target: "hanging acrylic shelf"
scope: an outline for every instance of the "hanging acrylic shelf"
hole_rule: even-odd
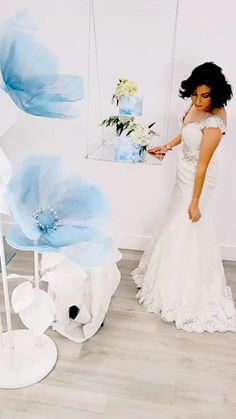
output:
[[[140,123],[148,125],[155,121],[154,129],[160,134],[155,137],[147,148],[152,148],[165,143],[169,140],[168,132],[174,63],[175,43],[179,1],[167,0],[169,6],[158,0],[152,4],[153,10],[147,10],[146,6],[140,2],[137,3],[137,10],[131,21],[127,18],[131,12],[131,4],[125,11],[125,16],[122,17],[120,4],[109,10],[109,24],[107,20],[99,21],[104,10],[100,10],[101,5],[98,1],[95,8],[94,0],[89,0],[88,72],[86,102],[87,100],[86,149],[86,158],[90,159],[124,164],[153,165],[161,165],[161,161],[146,153],[145,159],[127,156],[117,153],[117,146],[118,142],[115,128],[102,126],[102,122],[110,115],[135,116],[135,123]],[[118,106],[110,101],[116,84],[123,75],[142,85],[143,96],[123,97]],[[140,31],[140,26],[144,19],[149,20],[145,23],[150,29],[148,33]],[[149,45],[149,38],[159,40],[154,51]],[[129,41],[125,38],[129,32]],[[121,147],[125,147],[125,141]],[[109,32],[109,37],[105,35]],[[165,38],[165,43],[161,42]]]
[[[161,161],[158,160],[147,153],[145,158],[144,161],[133,161],[133,162],[128,159],[126,159],[116,158],[115,145],[114,141],[110,142],[111,143],[105,142],[107,143],[102,144],[95,150],[90,154],[89,153],[88,158],[95,160],[100,160],[110,162],[118,163],[125,164],[123,163],[130,164],[136,164],[140,165],[147,164],[161,164]]]

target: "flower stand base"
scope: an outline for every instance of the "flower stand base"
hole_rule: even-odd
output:
[[[141,146],[134,141],[130,139],[127,137],[117,137],[115,141],[114,153],[114,157],[116,161],[127,162],[136,163],[140,163],[145,162],[146,157],[147,153],[146,151],[146,147]]]
[[[51,338],[44,334],[38,338],[39,340],[38,345],[36,344],[35,337],[29,330],[13,330],[13,336],[14,348],[11,354],[11,358],[10,360],[7,335],[7,331],[1,335],[0,350],[0,388],[11,389],[26,387],[38,382],[48,375],[55,365],[57,360],[57,349],[55,344]]]

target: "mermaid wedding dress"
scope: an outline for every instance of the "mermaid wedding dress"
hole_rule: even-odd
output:
[[[223,134],[226,128],[221,117],[217,116],[210,116],[197,122],[183,124],[183,118],[181,119],[182,141],[179,151],[176,181],[172,203],[159,232],[157,238],[143,256],[138,267],[131,274],[139,290],[137,297],[149,312],[160,313],[162,319],[168,322],[175,322],[176,327],[187,332],[215,332],[236,331],[236,313],[230,288],[226,284],[224,272],[219,248],[209,209],[209,199],[216,186],[218,177],[217,168],[216,151],[209,164],[200,202],[200,207],[202,216],[200,221],[193,223],[188,216],[188,210],[192,197],[195,175],[202,136],[202,129],[206,127],[217,127]]]

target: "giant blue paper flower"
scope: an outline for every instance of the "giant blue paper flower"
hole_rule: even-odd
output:
[[[10,229],[7,235],[7,241],[12,246],[24,250],[34,250],[39,252],[52,251],[59,251],[83,265],[92,266],[103,264],[107,259],[112,246],[112,239],[102,232],[110,216],[109,206],[105,197],[98,187],[88,183],[77,177],[68,177],[63,174],[59,157],[53,156],[32,156],[26,160],[21,168],[12,177],[6,189],[6,200],[10,211],[15,219],[17,226]]]
[[[58,61],[51,51],[42,44],[36,37],[37,31],[31,27],[26,13],[22,12],[10,20],[2,32],[0,40],[0,67],[4,83],[2,87],[10,96],[16,105],[22,110],[28,113],[35,115],[56,118],[72,118],[77,116],[77,110],[72,107],[72,103],[78,101],[84,97],[83,79],[78,75],[58,74]]]

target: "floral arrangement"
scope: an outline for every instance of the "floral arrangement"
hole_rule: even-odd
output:
[[[139,124],[132,122],[134,121],[134,117],[127,117],[118,115],[116,116],[111,116],[103,121],[102,124],[106,126],[106,127],[111,126],[115,126],[117,136],[121,136],[122,133],[134,141],[141,146],[145,147],[149,145],[154,136],[159,134],[151,128],[154,126],[155,122],[147,126],[143,124]]]
[[[154,126],[155,122],[148,126],[138,123],[140,124],[133,123],[130,130],[128,131],[126,135],[129,136],[134,141],[141,146],[145,148],[149,145],[154,136],[158,136],[158,133],[152,129],[150,129]]]
[[[119,83],[118,83],[114,93],[112,97],[112,104],[115,100],[117,105],[118,106],[121,96],[134,96],[137,94],[138,90],[138,89],[137,85],[133,81],[126,79],[119,79]]]

